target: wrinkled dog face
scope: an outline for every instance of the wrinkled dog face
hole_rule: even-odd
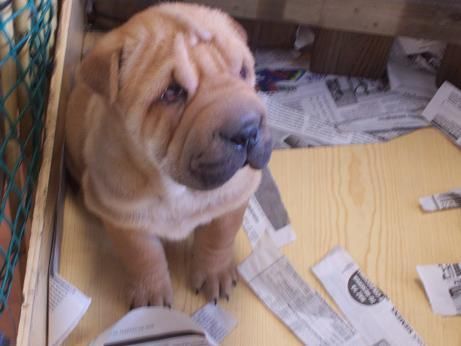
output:
[[[266,123],[265,110],[254,89],[255,78],[253,58],[245,42],[244,32],[231,18],[217,11],[194,5],[159,6],[132,18],[130,27],[124,26],[109,34],[82,64],[82,76],[93,88],[105,96],[115,109],[114,121],[122,121],[132,142],[139,150],[146,160],[178,182],[192,188],[201,190],[218,188],[227,181],[240,169],[261,169],[267,164],[271,151],[271,140]]]

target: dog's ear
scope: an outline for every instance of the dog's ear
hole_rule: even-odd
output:
[[[120,72],[123,43],[122,39],[119,37],[106,37],[108,38],[103,38],[101,42],[83,58],[80,68],[80,77],[92,90],[108,99],[112,104],[116,101],[120,87]]]

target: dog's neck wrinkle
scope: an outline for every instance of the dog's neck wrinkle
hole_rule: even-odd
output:
[[[93,137],[95,152],[88,159],[94,162],[87,167],[91,167],[90,176],[106,187],[113,195],[117,195],[122,198],[139,197],[140,193],[150,195],[154,192],[150,183],[155,175],[155,168],[151,168],[145,161],[140,160],[139,153],[136,155],[131,152],[133,145],[127,142],[127,137],[117,120],[111,119],[111,117],[101,117],[101,120],[94,132]]]

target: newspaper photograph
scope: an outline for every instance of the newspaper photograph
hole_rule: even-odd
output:
[[[268,168],[262,170],[262,179],[257,191],[250,199],[248,207],[244,215],[243,222],[243,227],[253,248],[264,234],[267,233],[279,248],[295,240],[296,236],[291,226],[287,211],[282,200],[277,186]]]
[[[284,255],[280,253],[276,246],[268,236],[263,236],[252,253],[238,268],[240,274],[253,291],[272,312],[305,344],[312,346],[328,346],[343,345],[356,346],[365,345],[356,330],[330,307],[323,298],[302,279]]]
[[[360,334],[367,345],[380,345],[384,346],[391,345],[424,345],[422,340],[415,331],[403,317],[387,296],[366,277],[352,258],[342,247],[336,247],[328,253],[323,259],[311,269],[348,320]]]
[[[461,315],[461,263],[456,263],[452,264],[426,265],[417,266],[417,272],[423,284],[426,294],[429,299],[432,309],[434,313],[445,316]]]
[[[419,199],[419,203],[422,209],[427,212],[439,211],[440,210],[455,208],[461,208],[461,189],[454,189],[446,193],[435,194],[430,196],[426,196]]]
[[[461,91],[450,83],[446,81],[442,85],[424,110],[423,115],[433,126],[439,129],[451,140],[457,145],[461,147]]]

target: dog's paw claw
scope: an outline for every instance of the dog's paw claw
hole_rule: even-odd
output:
[[[145,306],[165,306],[171,308],[173,301],[173,290],[169,278],[161,280],[154,278],[151,280],[145,279],[136,281],[129,291],[129,297],[131,302],[130,309]]]
[[[197,293],[202,290],[207,300],[216,304],[218,299],[221,298],[228,300],[233,287],[236,281],[237,273],[233,263],[219,270],[212,270],[208,268],[196,267],[192,270],[192,287],[195,288],[195,292]]]

